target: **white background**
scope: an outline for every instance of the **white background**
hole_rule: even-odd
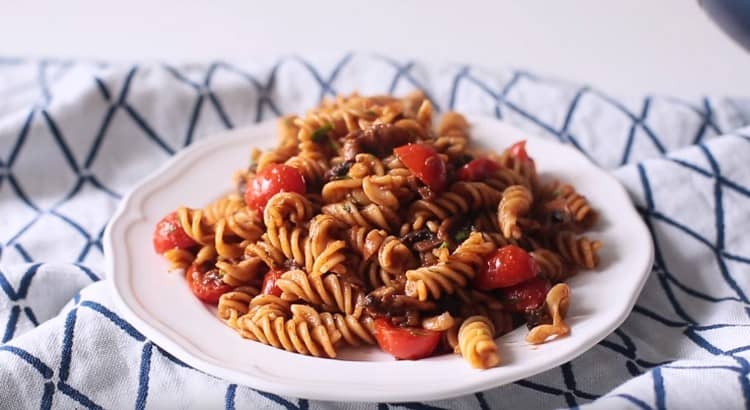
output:
[[[667,0],[475,1],[471,0],[451,1],[381,0],[374,2],[318,0],[314,1],[135,1],[113,2],[87,0],[43,1],[3,1],[0,5],[0,57],[78,57],[113,60],[156,59],[175,61],[199,61],[216,58],[238,59],[297,52],[305,54],[323,51],[366,50],[424,59],[526,68],[538,73],[585,82],[617,94],[652,92],[691,97],[704,94],[750,96],[750,54],[731,41],[704,15],[696,0]]]

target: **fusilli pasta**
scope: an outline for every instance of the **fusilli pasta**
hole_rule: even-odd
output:
[[[192,291],[204,302],[217,304],[219,318],[245,338],[299,354],[335,358],[342,347],[376,343],[398,358],[414,359],[449,350],[461,354],[471,367],[483,369],[499,365],[500,355],[495,340],[524,321],[531,329],[527,341],[535,345],[570,332],[565,320],[571,292],[564,282],[579,270],[598,267],[600,242],[582,235],[595,223],[598,215],[586,198],[571,185],[539,180],[535,161],[528,156],[523,140],[496,155],[471,148],[471,125],[462,114],[447,111],[433,128],[434,105],[419,91],[405,97],[349,95],[327,99],[304,115],[289,115],[278,120],[278,148],[264,151],[252,150],[250,166],[234,173],[235,191],[211,202],[204,208],[180,207],[158,224],[153,244],[174,269],[184,269]],[[401,351],[383,340],[409,340],[420,337],[433,350]],[[513,260],[499,260],[507,254],[513,254]]]

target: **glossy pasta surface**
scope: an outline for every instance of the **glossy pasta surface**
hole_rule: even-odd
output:
[[[375,322],[385,318],[390,327],[407,331],[402,340],[440,334],[440,342],[423,356],[452,352],[463,356],[471,367],[486,368],[502,365],[502,349],[494,339],[525,323],[531,331],[530,343],[542,343],[569,333],[564,318],[569,302],[576,303],[564,281],[581,269],[596,269],[601,242],[583,235],[596,223],[596,211],[574,187],[575,181],[547,181],[539,179],[532,152],[526,153],[523,143],[489,152],[471,149],[471,124],[458,112],[443,113],[438,120],[430,101],[418,92],[399,98],[388,96],[338,96],[300,116],[289,116],[279,119],[277,149],[251,152],[249,165],[235,173],[236,191],[201,208],[180,207],[175,214],[180,227],[195,244],[162,253],[175,268],[206,273],[203,277],[188,277],[192,288],[206,285],[208,278],[219,296],[218,317],[245,338],[299,354],[335,358],[342,346],[383,345],[383,336]],[[486,273],[489,256],[505,246],[519,246],[533,263],[536,289],[543,289],[538,306],[520,308],[507,289],[478,289],[475,278]],[[247,206],[247,190],[264,170],[281,165],[295,169],[304,180],[304,192],[278,191],[261,208]],[[408,144],[419,145],[419,159],[404,157]]]

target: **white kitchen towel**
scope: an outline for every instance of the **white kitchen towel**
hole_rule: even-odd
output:
[[[367,54],[344,54],[311,58],[292,56],[269,60],[172,66],[155,63],[134,64],[0,59],[0,385],[0,408],[284,408],[431,409],[544,408],[589,406],[593,408],[750,408],[750,205],[750,127],[749,98],[704,98],[688,101],[653,95],[617,99],[597,89],[544,78],[521,70],[488,70],[473,66],[423,63]],[[148,340],[119,316],[105,282],[101,235],[118,201],[140,180],[184,146],[223,130],[303,110],[336,93],[405,93],[416,88],[424,89],[439,111],[454,110],[499,118],[537,135],[572,145],[622,181],[652,232],[656,248],[655,266],[631,316],[619,329],[579,358],[542,374],[496,389],[450,400],[422,403],[333,403],[279,396],[228,383],[194,370]]]

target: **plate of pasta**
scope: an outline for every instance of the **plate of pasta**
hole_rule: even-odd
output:
[[[124,198],[105,234],[105,251],[114,292],[123,315],[150,339],[181,360],[202,371],[230,381],[277,394],[324,400],[391,401],[435,400],[483,390],[528,377],[575,358],[615,330],[629,314],[654,262],[651,237],[620,183],[573,148],[528,135],[498,120],[449,112],[438,115],[421,92],[403,96],[338,96],[305,113],[232,131],[197,143],[178,154]]]

